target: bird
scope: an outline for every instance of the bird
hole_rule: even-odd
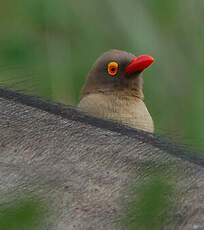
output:
[[[142,75],[144,70],[150,66],[154,61],[154,57],[147,55],[136,56],[128,52],[114,49],[104,53],[96,60],[88,74],[86,81],[82,89],[80,103],[79,101],[78,108],[89,115],[100,118],[117,122],[132,128],[142,130],[146,132],[153,133],[154,131],[154,125],[153,120],[144,102],[143,85],[143,79]]]

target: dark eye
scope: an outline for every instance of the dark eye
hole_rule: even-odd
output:
[[[118,63],[116,62],[110,62],[108,65],[108,73],[112,76],[116,75],[118,71]]]

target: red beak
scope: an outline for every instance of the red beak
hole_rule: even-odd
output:
[[[129,75],[130,75],[137,72],[141,72],[143,71],[148,67],[154,62],[154,58],[148,55],[142,55],[133,59],[132,60],[130,64],[126,67],[125,72]]]

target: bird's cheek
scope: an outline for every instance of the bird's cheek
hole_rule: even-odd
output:
[[[124,77],[124,78],[128,80],[135,79],[139,77],[141,73],[141,71],[139,72],[139,71],[132,74],[126,74],[125,72]]]

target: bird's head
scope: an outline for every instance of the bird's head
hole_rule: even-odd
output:
[[[110,50],[99,57],[94,64],[88,75],[86,83],[83,89],[83,96],[91,93],[104,92],[102,93],[109,92],[125,92],[129,94],[133,94],[138,97],[143,98],[142,87],[142,72],[154,62],[154,59],[150,56],[144,55],[137,57],[130,53],[124,51],[116,50]]]

